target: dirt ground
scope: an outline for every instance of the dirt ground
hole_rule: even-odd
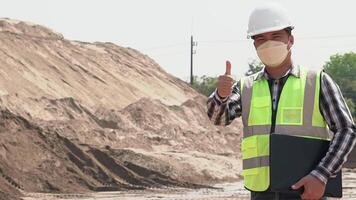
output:
[[[144,199],[151,200],[159,199],[176,200],[230,200],[249,200],[249,192],[243,188],[243,184],[242,180],[237,182],[217,184],[213,186],[219,189],[196,189],[168,188],[164,189],[148,190],[120,192],[104,192],[98,193],[76,194],[66,194],[68,195],[59,194],[28,193],[22,200],[56,200],[63,199],[72,200],[76,199],[81,200],[140,200]],[[342,200],[352,200],[356,199],[356,169],[343,169],[343,196]],[[330,198],[330,200],[337,200],[337,198]]]

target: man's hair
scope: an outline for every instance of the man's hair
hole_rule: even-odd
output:
[[[285,30],[290,37],[292,34],[293,27],[292,29],[292,27],[289,27],[282,29]],[[250,38],[254,40],[255,38],[255,36],[253,36]]]
[[[288,27],[284,29],[288,34],[288,35],[292,35],[292,29],[294,28],[290,27]]]

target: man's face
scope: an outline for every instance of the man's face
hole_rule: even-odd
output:
[[[254,36],[253,41],[254,39],[254,45],[256,49],[262,44],[269,40],[280,41],[286,44],[288,44],[288,49],[290,49],[294,42],[294,40],[293,36],[288,34],[286,30],[280,30],[278,31],[268,32]]]

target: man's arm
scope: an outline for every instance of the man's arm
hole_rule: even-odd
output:
[[[326,184],[327,180],[330,176],[334,176],[340,169],[341,171],[342,166],[346,161],[349,154],[353,148],[355,144],[356,132],[356,128],[349,110],[340,90],[338,86],[331,78],[328,74],[322,72],[321,82],[320,105],[320,110],[330,129],[334,134],[334,136],[330,144],[329,150],[326,155],[321,161],[315,170],[310,173],[321,181]]]
[[[232,92],[230,96],[225,98],[221,98],[218,94],[217,89],[212,93],[208,99],[207,104],[207,113],[210,120],[216,125],[221,125],[225,126],[230,124],[236,117],[240,117],[242,112],[241,107],[241,100],[240,95],[241,97],[240,88],[240,81],[237,81],[232,87]]]

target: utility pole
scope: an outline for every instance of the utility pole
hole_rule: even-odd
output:
[[[190,65],[190,84],[193,85],[194,76],[193,75],[193,55],[197,52],[194,50],[194,46],[197,46],[197,42],[194,42],[193,37],[193,35],[191,35],[191,55],[190,62],[191,60]]]

